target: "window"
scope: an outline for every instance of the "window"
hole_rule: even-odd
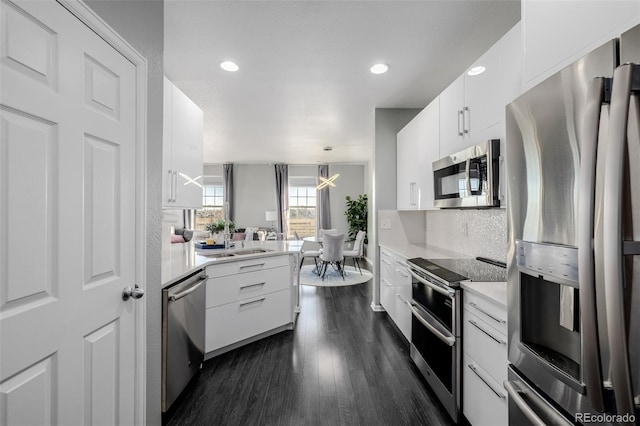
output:
[[[205,230],[206,224],[213,223],[224,218],[224,212],[223,208],[224,204],[224,189],[221,176],[204,176],[203,195],[203,209],[196,211],[196,221],[195,228],[199,230]]]
[[[296,231],[300,237],[314,236],[316,231],[316,197],[315,178],[313,178],[313,182],[309,183],[310,178],[299,178],[295,177],[290,179],[289,196],[289,231],[291,235]]]

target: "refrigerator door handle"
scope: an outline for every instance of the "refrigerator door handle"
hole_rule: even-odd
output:
[[[624,166],[629,112],[632,89],[640,91],[640,65],[626,64],[615,69],[614,74],[610,113],[610,122],[605,167],[603,220],[606,225],[603,235],[603,245],[606,315],[611,357],[611,376],[616,403],[617,413],[622,414],[635,412],[632,388],[628,346],[626,338],[623,285],[624,281],[622,228]],[[631,87],[633,82],[639,87]]]
[[[570,426],[573,424],[566,420],[553,409],[543,400],[532,392],[521,388],[516,388],[515,382],[507,380],[502,383],[510,398],[533,425],[540,426],[545,426],[551,424],[565,426]],[[538,410],[546,415],[548,421],[541,419],[531,406],[532,403]]]
[[[583,379],[586,386],[592,407],[600,412],[604,411],[601,365],[597,322],[595,269],[594,260],[594,226],[596,162],[601,109],[604,99],[604,78],[593,78],[589,83],[583,123],[581,129],[581,153],[579,187],[578,230],[578,275],[580,279],[580,295],[579,299],[582,325],[581,330],[583,342]]]

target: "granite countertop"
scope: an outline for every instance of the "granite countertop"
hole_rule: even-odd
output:
[[[461,287],[465,290],[485,298],[498,304],[506,309],[507,307],[507,282],[476,282],[466,281],[461,283]]]
[[[289,254],[298,254],[304,241],[233,241],[236,246],[228,250],[220,249],[196,249],[193,241],[186,243],[171,244],[170,249],[163,254],[162,271],[161,280],[163,288],[172,284],[198,270],[210,265],[231,262],[241,260]],[[233,252],[253,248],[263,248],[268,252],[236,256],[215,258],[202,255],[208,253],[216,253]]]

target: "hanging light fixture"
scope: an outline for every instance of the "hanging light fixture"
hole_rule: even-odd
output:
[[[322,182],[318,185],[317,185],[316,189],[319,190],[329,186],[334,187],[336,186],[334,182],[339,176],[339,174],[335,174],[329,178],[319,177],[319,178]]]

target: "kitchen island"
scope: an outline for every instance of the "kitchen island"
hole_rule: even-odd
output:
[[[197,249],[193,242],[182,244],[172,244],[168,259],[163,260],[162,287],[167,288],[196,273],[204,271],[206,287],[204,322],[205,336],[204,348],[205,360],[261,338],[292,328],[295,322],[295,314],[299,311],[298,258],[302,241],[234,241],[231,249]]]

